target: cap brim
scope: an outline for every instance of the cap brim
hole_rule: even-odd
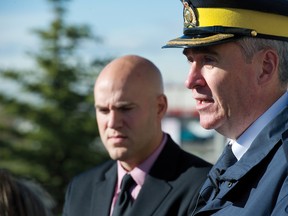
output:
[[[161,48],[187,48],[192,47],[207,46],[219,44],[230,41],[236,40],[238,37],[233,34],[226,34],[218,33],[220,34],[207,35],[209,36],[198,35],[198,37],[194,35],[184,35],[178,38],[168,41],[166,45]]]

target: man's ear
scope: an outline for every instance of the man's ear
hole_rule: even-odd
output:
[[[158,115],[162,118],[166,113],[168,105],[167,98],[164,94],[162,94],[157,97],[158,105]]]
[[[268,49],[260,52],[259,55],[261,55],[262,62],[262,69],[258,76],[258,83],[261,85],[265,84],[271,80],[274,76],[278,76],[279,57],[276,51],[272,49]]]

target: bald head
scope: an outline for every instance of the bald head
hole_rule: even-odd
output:
[[[94,92],[97,122],[101,138],[112,159],[119,160],[122,166],[127,170],[132,169],[143,161],[161,144],[162,136],[161,121],[167,110],[167,101],[166,97],[163,93],[163,86],[161,74],[157,67],[150,61],[139,56],[129,55],[115,59],[102,70],[95,84]]]
[[[145,88],[146,91],[150,91],[156,94],[163,94],[163,82],[161,74],[158,68],[149,60],[139,56],[135,55],[127,55],[116,59],[111,62],[102,70],[95,83],[95,87],[101,83],[104,84],[103,82],[108,82],[116,87],[117,86],[122,85],[121,88],[122,88],[129,84],[137,86],[140,88]]]

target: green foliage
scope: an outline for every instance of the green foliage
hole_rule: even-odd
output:
[[[94,37],[88,25],[70,25],[64,22],[65,0],[50,0],[54,10],[55,18],[46,30],[34,30],[42,43],[38,53],[31,54],[38,66],[36,70],[27,71],[11,70],[0,70],[0,77],[2,82],[9,81],[17,86],[15,92],[0,92],[0,167],[8,169],[15,174],[23,177],[32,178],[41,183],[54,198],[57,202],[56,213],[60,213],[62,209],[66,187],[73,176],[107,159],[107,155],[99,141],[94,109],[93,88],[95,78],[100,69],[110,60],[108,59],[96,60],[90,64],[84,63],[77,54],[82,42],[89,40],[100,42],[100,38]]]

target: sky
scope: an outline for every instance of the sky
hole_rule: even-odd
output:
[[[180,0],[146,0],[142,1],[122,0],[71,0],[67,5],[67,10],[66,22],[73,24],[86,24],[90,26],[94,34],[101,37],[104,41],[100,44],[86,46],[83,53],[83,58],[88,61],[96,56],[103,57],[118,57],[122,55],[131,54],[141,55],[155,63],[161,71],[165,83],[176,83],[184,85],[184,81],[188,72],[188,64],[186,59],[182,53],[182,49],[176,48],[164,49],[160,48],[168,41],[182,35],[183,29],[182,6]],[[38,40],[37,36],[32,33],[32,29],[47,27],[52,18],[52,14],[51,5],[45,0],[0,0],[0,25],[1,29],[0,40],[0,68],[29,68],[33,67],[33,61],[26,52],[36,51],[39,47],[37,44]]]

